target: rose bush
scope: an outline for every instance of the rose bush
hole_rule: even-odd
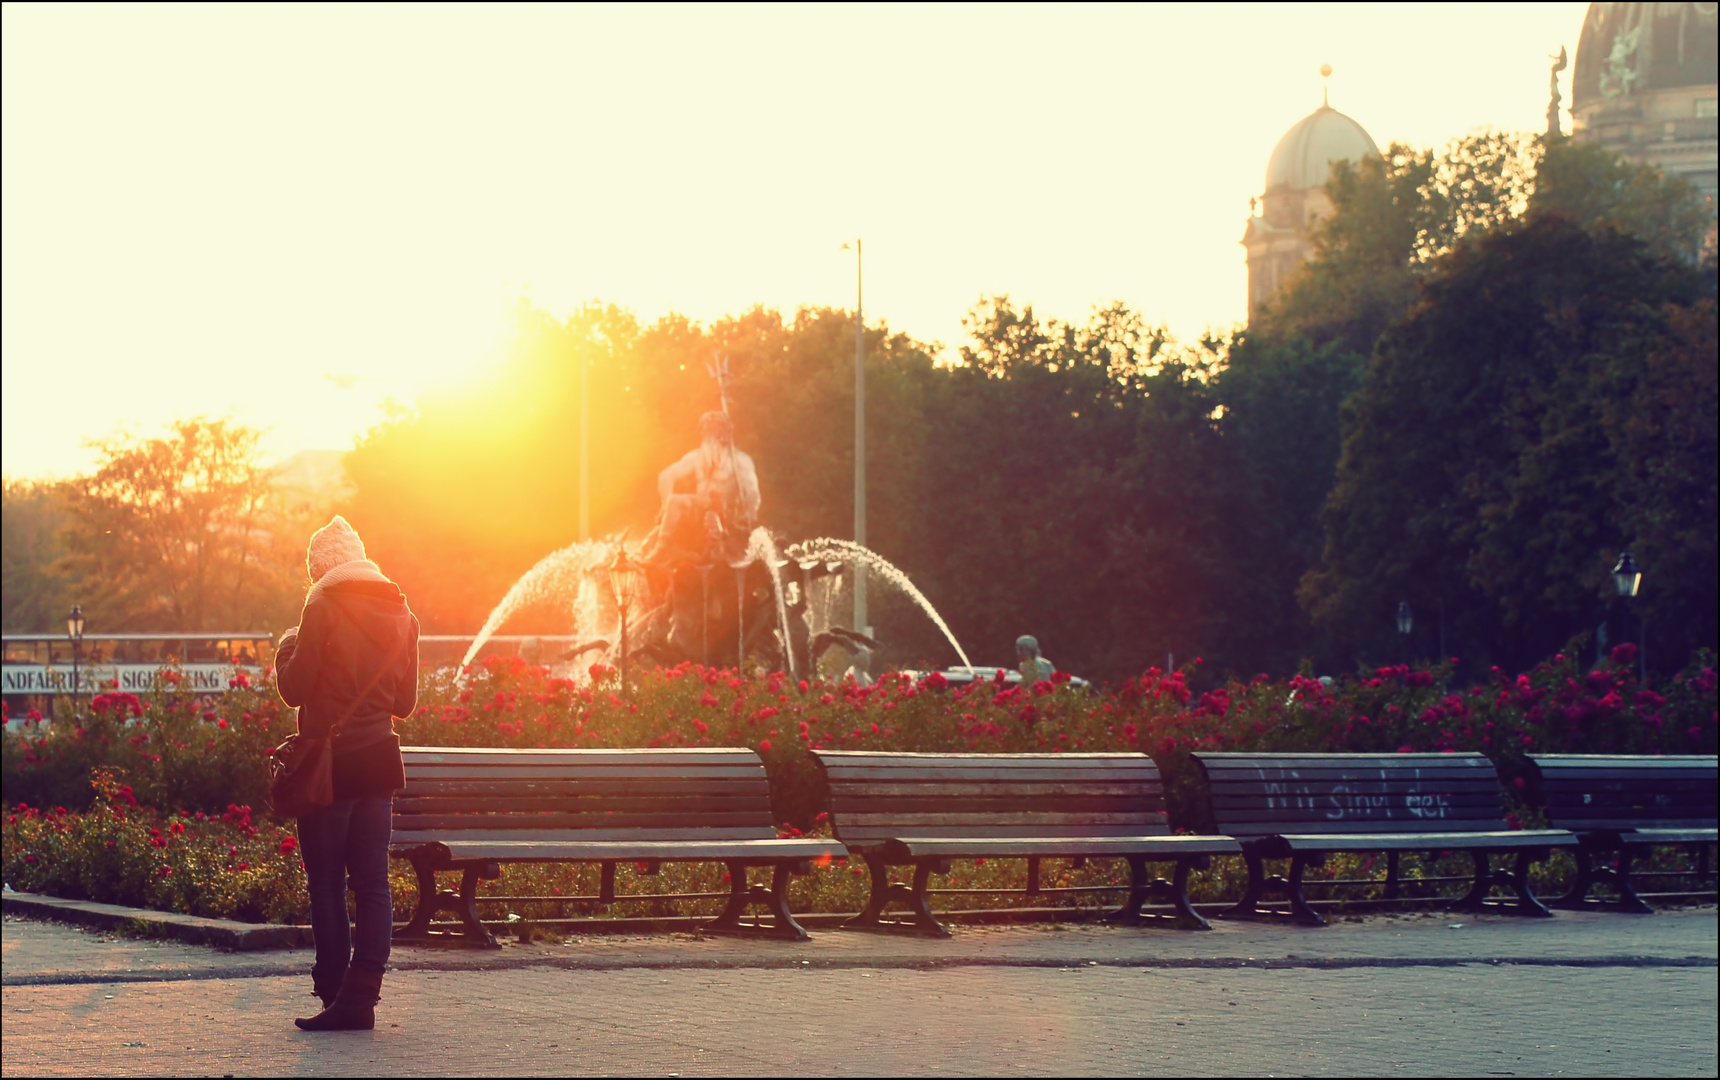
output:
[[[578,683],[516,657],[492,657],[464,672],[425,670],[417,713],[397,726],[406,745],[537,747],[749,746],[760,754],[771,777],[773,809],[784,829],[827,832],[828,791],[808,749],[1017,752],[1145,751],[1162,769],[1173,826],[1194,831],[1212,830],[1202,779],[1190,755],[1199,751],[1479,751],[1498,764],[1519,821],[1535,821],[1539,799],[1523,759],[1535,752],[1715,753],[1717,676],[1707,653],[1662,686],[1638,685],[1632,646],[1622,646],[1592,671],[1579,663],[1574,648],[1516,676],[1497,672],[1480,686],[1452,687],[1450,664],[1423,670],[1398,664],[1330,682],[1303,676],[1200,683],[1198,661],[1177,672],[1153,668],[1105,693],[1078,688],[1063,675],[1028,686],[886,676],[871,687],[687,665],[643,672],[623,696],[617,671],[598,665]],[[294,727],[269,678],[238,679],[218,697],[185,694],[169,670],[146,695],[102,694],[75,717],[66,703],[54,723],[30,716],[4,737],[4,879],[16,888],[237,917],[301,918],[305,896],[294,840],[263,814],[266,756]],[[485,888],[546,895],[573,891],[575,868],[510,868],[506,878]],[[858,886],[851,867],[796,882],[812,909],[829,910]],[[647,891],[709,890],[703,869],[665,867],[663,879],[639,878]],[[1019,866],[997,862],[961,872],[976,880],[1013,881]],[[1218,889],[1235,868],[1220,867],[1195,895]],[[413,891],[400,867],[396,905],[409,906]],[[1108,881],[1114,870],[1096,867],[1082,882]]]

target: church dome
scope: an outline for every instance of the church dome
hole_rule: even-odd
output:
[[[1593,104],[1626,99],[1640,92],[1716,85],[1720,41],[1720,4],[1688,3],[1590,3],[1581,32],[1572,81],[1573,110],[1581,112]]]
[[[1280,139],[1270,158],[1266,175],[1265,191],[1279,189],[1306,190],[1322,187],[1330,177],[1332,163],[1338,161],[1357,161],[1366,156],[1380,156],[1377,146],[1363,127],[1353,119],[1323,104],[1320,108],[1297,123]]]

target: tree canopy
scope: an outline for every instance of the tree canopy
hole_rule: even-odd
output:
[[[1672,664],[1716,639],[1716,353],[1713,213],[1686,186],[1588,145],[1487,134],[1434,150],[1393,145],[1382,158],[1336,167],[1327,189],[1334,211],[1310,233],[1315,254],[1245,328],[1182,343],[1123,303],[1100,304],[1078,321],[1049,317],[1006,296],[982,297],[966,318],[967,340],[950,356],[877,323],[865,327],[869,546],[908,572],[979,662],[1008,662],[1014,637],[1033,632],[1060,666],[1099,680],[1121,680],[1151,665],[1202,656],[1213,674],[1336,668],[1446,650],[1474,663],[1530,664],[1596,622],[1612,560],[1627,545],[1649,570],[1641,606],[1653,654]],[[752,310],[702,326],[674,314],[647,325],[617,307],[593,303],[559,319],[521,303],[505,358],[480,379],[397,408],[345,457],[353,489],[340,505],[433,633],[471,634],[522,572],[579,536],[581,496],[589,502],[591,535],[643,534],[657,513],[656,473],[698,442],[698,416],[722,402],[706,364],[724,356],[737,441],[758,463],[764,522],[783,540],[853,535],[854,318],[840,309]],[[254,432],[190,420],[162,439],[109,443],[97,474],[58,488],[6,485],[7,622],[39,621],[76,595],[109,626],[247,624],[295,607],[308,509],[284,507],[257,462]],[[902,598],[876,590],[871,611],[889,664],[952,663],[942,636]],[[569,613],[551,603],[517,613],[509,631],[565,632]],[[1422,631],[1406,644],[1390,628],[1398,601],[1412,602]]]

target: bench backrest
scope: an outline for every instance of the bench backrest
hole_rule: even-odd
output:
[[[760,758],[750,749],[506,749],[435,747],[403,747],[407,787],[394,800],[393,843],[398,846],[455,840],[644,840],[776,838],[766,773]]]
[[[1489,759],[1480,754],[1302,754],[1200,753],[1192,755],[1206,773],[1217,831],[1240,838],[1272,835],[1497,831],[1507,830],[1496,771]]]
[[[1539,773],[1550,826],[1572,830],[1621,831],[1642,828],[1716,828],[1720,795],[1720,759],[1713,755],[1663,756],[1535,755],[1529,759]]]
[[[848,843],[874,842],[894,838],[1024,838],[1081,836],[1148,836],[1169,834],[1160,775],[1151,759],[1142,754],[927,754],[847,751],[813,751],[830,785],[833,824],[837,838]]]

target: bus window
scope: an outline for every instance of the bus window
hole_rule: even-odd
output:
[[[8,663],[23,663],[42,664],[47,662],[47,652],[46,643],[41,641],[11,641],[4,644],[4,660]]]

